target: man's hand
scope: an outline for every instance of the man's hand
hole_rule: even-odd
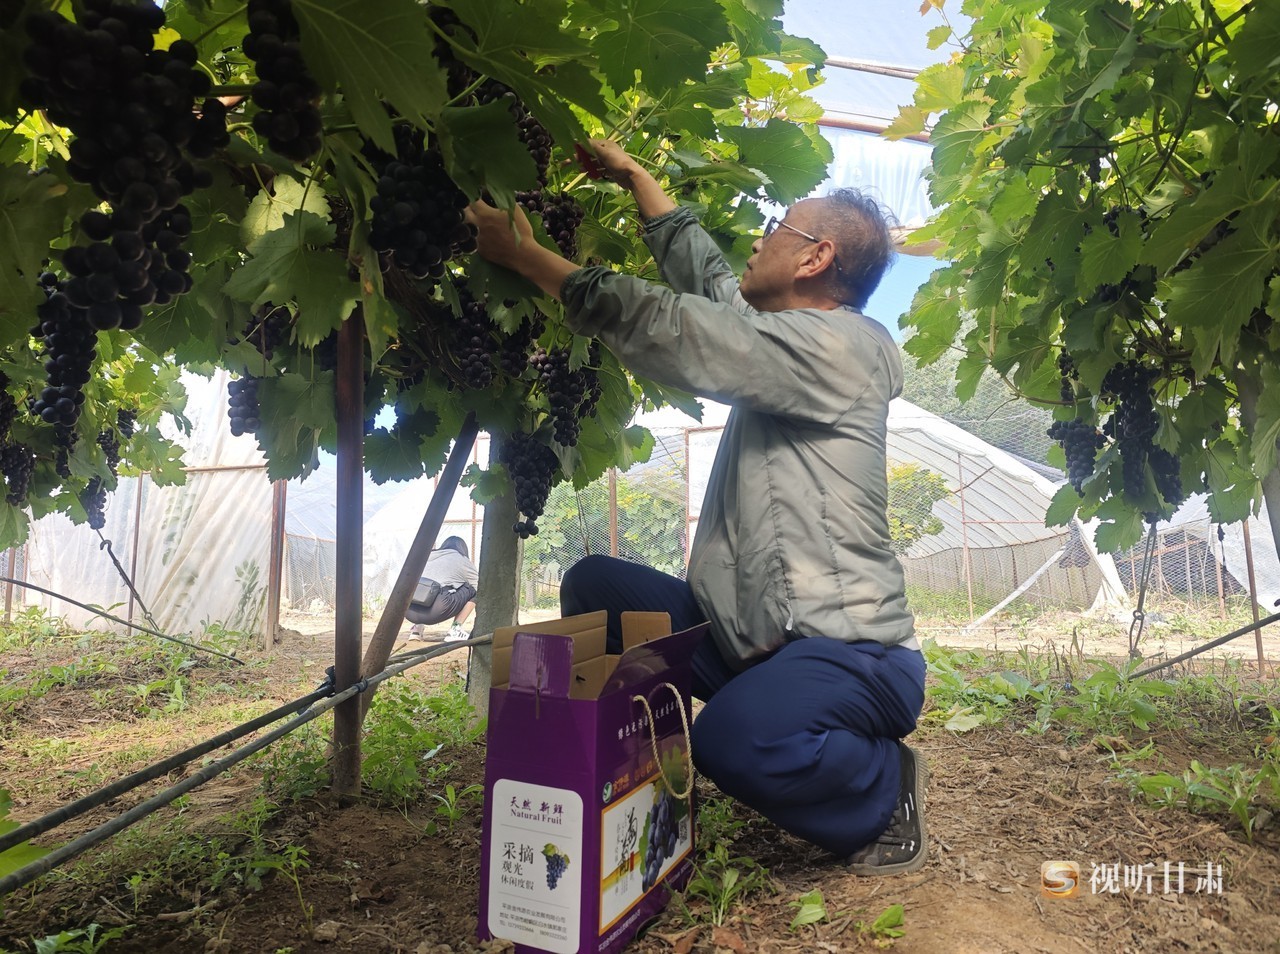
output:
[[[527,255],[531,247],[538,248],[533,236],[531,226],[523,209],[517,205],[511,215],[482,201],[476,201],[469,206],[464,214],[465,219],[477,227],[477,252],[485,259],[513,271],[520,272],[519,263],[522,254]]]
[[[635,159],[624,151],[619,145],[611,140],[591,139],[590,145],[600,163],[611,180],[629,190],[633,188],[634,177],[639,173],[643,173],[643,169]]]
[[[612,180],[631,192],[636,201],[638,210],[645,220],[655,218],[676,208],[674,201],[669,198],[655,179],[635,158],[628,154],[616,143],[610,140],[592,139],[590,144],[605,172]]]
[[[514,272],[531,281],[547,294],[559,300],[561,287],[565,278],[580,267],[535,241],[530,224],[523,210],[517,205],[511,215],[482,201],[477,201],[468,206],[464,213],[465,219],[477,227],[477,253],[486,260]]]

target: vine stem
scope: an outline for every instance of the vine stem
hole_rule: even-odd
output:
[[[240,96],[252,94],[255,84],[223,84],[213,86],[208,94],[209,97],[230,96]]]
[[[247,2],[213,24],[191,42],[197,46],[215,32],[219,28],[237,17],[246,11],[248,5]]]

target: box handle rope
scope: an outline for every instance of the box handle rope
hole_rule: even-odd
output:
[[[647,699],[639,694],[633,696],[632,701],[642,704],[649,722],[652,751],[663,782],[673,797],[679,800],[687,799],[693,791],[694,783],[694,768],[691,756],[691,742],[689,726],[682,699],[678,689],[668,681],[661,686],[669,689],[676,698],[678,710],[680,714],[684,734],[688,784],[685,792],[678,792],[667,776],[657,746],[655,720]]]

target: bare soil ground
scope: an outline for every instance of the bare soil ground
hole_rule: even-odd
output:
[[[1119,952],[1160,951],[1280,952],[1280,823],[1262,827],[1250,844],[1232,819],[1136,803],[1091,733],[1068,733],[1056,725],[1037,736],[1006,723],[956,735],[928,720],[912,740],[931,768],[926,813],[932,842],[927,866],[915,875],[862,879],[740,806],[731,851],[769,869],[770,890],[749,896],[714,927],[702,902],[675,903],[628,949],[639,954],[769,954],[874,950],[877,942],[865,928],[890,904],[904,906],[903,935],[892,944],[902,952]],[[213,894],[190,878],[136,899],[127,887],[127,869],[105,882],[94,874],[95,848],[82,863],[5,898],[0,949],[34,951],[33,939],[88,924],[131,926],[107,952],[409,952],[413,954],[471,954],[509,949],[475,942],[480,850],[480,813],[474,806],[451,830],[427,834],[437,803],[429,798],[398,808],[336,803],[322,795],[288,806],[269,822],[271,843],[305,847],[309,866],[296,870],[297,883],[277,872],[257,890],[226,885]],[[10,819],[27,820],[156,759],[148,744],[173,752],[313,688],[332,657],[332,632],[293,624],[282,644],[241,669],[210,663],[190,672],[221,704],[166,718],[94,703],[92,693],[126,677],[108,673],[17,707],[0,736],[0,785],[15,795]],[[1130,735],[1132,749],[1154,740],[1156,756],[1134,767],[1180,774],[1193,758],[1218,767],[1253,759],[1252,741],[1238,711],[1217,698],[1175,727]],[[219,831],[227,812],[251,802],[259,787],[258,770],[247,766],[193,791],[180,816],[188,831]],[[1054,859],[1078,862],[1086,882],[1080,898],[1042,898],[1041,864]],[[8,651],[0,663],[10,679],[76,658],[72,646]],[[1093,893],[1088,875],[1101,864],[1156,873],[1152,886]],[[483,744],[453,752],[449,780],[458,786],[483,781]],[[428,687],[459,678],[465,649],[415,669],[411,678]],[[792,930],[795,901],[819,889],[830,915],[823,923]],[[140,799],[130,796],[59,828],[59,840],[76,836]],[[1222,866],[1222,893],[1193,890],[1208,863]],[[1163,863],[1186,864],[1183,891],[1163,891]],[[699,781],[699,798],[716,799],[714,787]],[[160,847],[160,828],[138,840]],[[1276,699],[1273,680],[1254,688]]]

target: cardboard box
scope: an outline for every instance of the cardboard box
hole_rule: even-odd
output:
[[[605,612],[503,629],[495,633],[488,733],[478,937],[513,940],[517,952],[556,954],[609,954],[623,949],[643,924],[657,915],[691,875],[693,838],[692,765],[689,754],[691,656],[707,625],[671,635],[667,614],[623,613],[624,651],[619,657],[605,653]]]

